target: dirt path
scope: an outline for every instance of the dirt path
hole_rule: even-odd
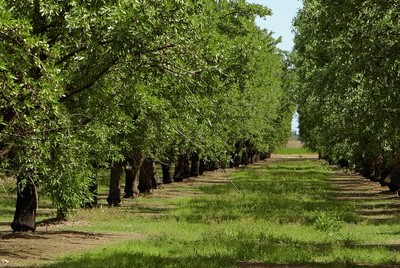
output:
[[[63,255],[82,252],[90,249],[97,248],[119,242],[123,240],[133,240],[143,238],[145,235],[138,233],[93,233],[70,231],[66,231],[67,227],[82,226],[89,223],[81,222],[67,222],[57,225],[48,225],[44,224],[38,227],[36,233],[19,233],[13,234],[10,230],[9,223],[0,223],[0,268],[5,267],[30,267],[39,266],[54,261]],[[388,192],[378,184],[362,178],[360,176],[344,172],[338,170],[330,181],[338,186],[334,198],[342,200],[354,200],[357,205],[355,208],[359,214],[371,220],[382,221],[392,220],[400,216],[400,209],[398,205],[398,197],[394,194]],[[202,177],[187,180],[184,184],[175,184],[165,185],[162,189],[154,191],[153,195],[159,198],[172,198],[181,195],[197,195],[202,193],[193,190],[193,185],[203,185],[221,183],[230,183],[224,171],[220,170],[215,172],[208,172]],[[286,161],[285,157],[275,155],[267,162]],[[261,166],[265,165],[265,161],[253,165],[253,167]],[[365,201],[370,201],[373,200],[379,200],[373,205]],[[300,158],[315,158],[315,155],[307,157],[297,157]],[[230,169],[226,172],[234,172],[234,170]],[[252,266],[255,267],[270,267],[268,266]],[[179,185],[179,189],[175,186]]]
[[[31,267],[40,266],[51,262],[62,256],[75,253],[80,253],[91,249],[98,248],[126,240],[136,240],[145,237],[140,233],[97,233],[68,231],[68,228],[88,225],[88,222],[78,221],[71,221],[62,223],[50,224],[38,224],[36,232],[17,233],[13,234],[10,227],[10,222],[0,222],[0,268],[7,267]],[[155,198],[175,198],[178,196],[196,196],[203,192],[193,190],[193,186],[205,185],[223,183],[229,183],[227,175],[235,170],[233,169],[219,170],[213,172],[206,172],[205,175],[197,178],[190,178],[182,183],[165,185],[160,189],[154,191],[152,195]],[[39,209],[38,213],[50,214],[48,209]],[[131,206],[133,202],[127,200],[123,206]],[[102,202],[105,203],[105,193],[102,193]],[[150,213],[141,212],[142,216],[152,216],[143,214],[149,214]]]
[[[39,227],[37,231],[33,233],[13,233],[1,231],[0,250],[0,267],[34,267],[46,264],[66,254],[78,253],[104,245],[109,245],[125,239],[139,239],[142,235],[133,233],[129,234],[116,233],[112,234],[92,233],[68,231],[56,230],[46,231],[45,227]],[[59,229],[53,226],[52,229]]]

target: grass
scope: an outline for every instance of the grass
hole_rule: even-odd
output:
[[[13,217],[13,215],[15,207],[15,196],[16,186],[14,180],[5,177],[0,175],[0,222],[5,222],[11,218]]]
[[[358,267],[362,264],[377,265],[391,265],[400,263],[400,254],[396,239],[400,232],[400,225],[393,223],[373,223],[359,217],[354,211],[355,201],[339,201],[331,198],[335,190],[328,180],[332,175],[331,169],[323,163],[315,160],[285,160],[254,168],[245,168],[238,172],[231,173],[230,177],[240,192],[230,184],[217,184],[210,186],[194,186],[190,190],[198,194],[171,198],[148,197],[131,199],[125,207],[112,209],[104,207],[91,210],[79,210],[72,219],[90,222],[89,226],[69,227],[73,230],[99,232],[112,232],[139,233],[143,234],[143,239],[134,241],[126,241],[113,245],[107,245],[97,250],[66,257],[53,264],[45,266],[49,268],[66,267],[236,267],[245,262],[252,262],[273,264],[304,265],[312,267]],[[184,184],[176,184],[176,192],[188,191]]]
[[[301,148],[283,147],[284,148],[279,148],[273,153],[278,154],[309,154],[313,154],[315,153],[306,148],[301,147]]]

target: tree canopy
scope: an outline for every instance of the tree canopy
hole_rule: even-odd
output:
[[[96,166],[107,166],[137,152],[157,160],[172,158],[184,152],[195,152],[212,159],[226,159],[231,152],[245,150],[249,146],[260,152],[269,153],[286,140],[289,134],[292,105],[286,94],[289,86],[283,82],[291,74],[285,63],[286,55],[276,47],[276,42],[268,31],[255,26],[255,18],[269,16],[270,10],[264,6],[247,3],[243,0],[222,1],[134,0],[113,1],[109,0],[17,1],[0,0],[0,164],[4,174],[19,177],[20,188],[31,181],[40,186],[41,193],[49,195],[57,207],[67,212],[81,204],[83,196],[91,196],[86,192]]]
[[[398,163],[399,141],[397,122],[398,118],[399,84],[399,26],[398,1],[325,1],[313,0],[304,2],[304,8],[299,13],[294,23],[296,29],[295,48],[295,62],[298,79],[297,100],[299,106],[301,139],[310,147],[318,151],[324,156],[336,161],[344,159],[370,175],[367,167],[378,160],[384,158],[386,163]]]

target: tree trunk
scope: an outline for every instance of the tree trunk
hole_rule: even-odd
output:
[[[157,172],[156,166],[154,162],[154,160],[152,164],[153,168],[152,184],[152,188],[154,189],[158,189],[160,184],[161,184],[161,182]]]
[[[243,151],[242,153],[241,164],[244,165],[248,165],[249,163],[249,157],[247,151]]]
[[[248,162],[249,164],[253,164],[254,162],[254,153],[252,149],[250,150],[249,151],[248,158]]]
[[[382,171],[384,167],[384,160],[382,156],[381,155],[375,158],[373,162],[373,172],[370,176],[369,178],[370,180],[375,182],[379,182],[381,177]]]
[[[256,163],[260,161],[260,156],[258,152],[256,154],[255,152],[254,159],[254,163]]]
[[[209,161],[208,170],[210,171],[214,171],[219,169],[220,167],[221,169],[221,165],[217,162],[213,160],[211,161]]]
[[[337,163],[338,164],[340,168],[349,168],[349,161],[343,158],[342,158],[338,160]]]
[[[229,161],[229,168],[234,168],[235,166],[235,160],[234,162],[235,157],[235,153],[231,153]]]
[[[396,151],[393,154],[393,166],[390,175],[390,181],[387,186],[389,187],[390,191],[398,191],[400,188],[400,153]]]
[[[390,181],[390,174],[392,170],[392,166],[385,164],[384,168],[381,170],[380,179],[379,177],[379,182],[381,185],[382,186],[387,186]]]
[[[360,173],[363,177],[368,178],[373,174],[373,170],[374,164],[372,159],[370,158],[364,158],[362,161],[362,167],[360,171]]]
[[[173,182],[173,180],[171,172],[171,164],[163,162],[162,164],[161,162],[162,174],[162,180],[164,184],[169,184]]]
[[[200,159],[199,166],[199,175],[203,175],[205,170],[205,161],[204,159]]]
[[[234,159],[234,167],[240,167],[241,161],[241,156],[239,154],[235,154]]]
[[[123,168],[124,162],[113,162],[110,173],[110,181],[109,194],[107,200],[108,204],[111,206],[121,206],[121,177],[123,172]]]
[[[67,219],[67,215],[64,210],[60,209],[57,209],[56,220],[61,221],[65,221]]]
[[[189,155],[187,154],[185,154],[185,157],[183,171],[184,173],[183,174],[184,178],[189,178],[190,176],[190,164]]]
[[[260,156],[260,160],[265,160],[269,158],[270,158],[270,154],[268,153],[261,153]],[[321,155],[319,155],[319,159],[321,159]]]
[[[124,198],[131,198],[139,194],[139,191],[137,187],[137,182],[139,171],[143,161],[142,155],[141,154],[137,154],[132,158],[128,159],[129,164],[130,165],[125,168],[125,186],[124,191],[125,193]]]
[[[192,153],[190,158],[191,162],[190,176],[196,177],[199,176],[199,157],[197,153]]]
[[[23,180],[20,176],[17,179],[18,186],[16,208],[13,222],[11,223],[11,227],[14,232],[29,231],[35,232],[36,228],[36,213],[38,202],[37,193],[36,188],[33,181],[29,179]]]
[[[178,156],[178,160],[176,164],[173,178],[175,182],[182,182],[183,180],[184,179],[190,177],[190,170],[189,159],[187,154],[183,154]]]
[[[138,188],[140,193],[150,194],[151,193],[151,189],[153,189],[157,188],[158,182],[157,174],[154,161],[150,158],[145,158],[147,159],[144,159],[142,164],[140,168],[139,183]]]
[[[390,174],[390,182],[386,185],[388,186],[390,191],[396,191],[400,189],[400,167],[399,163],[394,163],[392,170]]]

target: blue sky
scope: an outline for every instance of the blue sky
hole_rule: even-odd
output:
[[[297,12],[302,6],[302,0],[247,0],[247,2],[252,3],[261,4],[268,7],[272,10],[273,15],[268,17],[266,20],[262,19],[258,19],[257,23],[261,28],[265,28],[273,32],[275,38],[282,37],[282,42],[277,46],[284,50],[291,51],[293,47],[293,41],[294,35],[292,32],[292,19],[296,16]],[[293,116],[292,125],[292,131],[298,132],[298,121],[297,114]]]
[[[260,4],[266,6],[272,10],[273,15],[268,17],[266,20],[262,19],[258,19],[257,23],[260,27],[265,28],[273,32],[275,39],[282,35],[282,43],[278,45],[279,48],[290,51],[293,47],[293,38],[294,36],[292,32],[292,21],[295,16],[297,12],[302,6],[302,0],[247,0],[247,2]]]

